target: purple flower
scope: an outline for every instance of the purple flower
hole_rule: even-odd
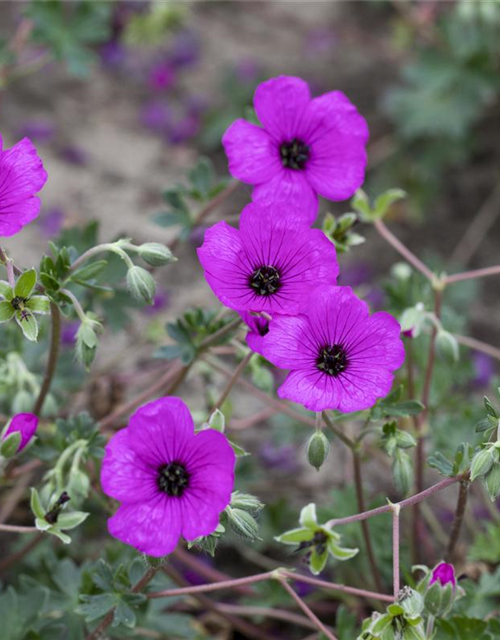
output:
[[[53,123],[46,120],[39,119],[35,120],[26,121],[19,132],[19,137],[27,137],[40,143],[47,143],[54,137],[55,131],[55,127]]]
[[[122,503],[115,515],[107,521],[110,534],[144,553],[157,557],[167,555],[174,550],[181,536],[190,541],[213,532],[219,523],[219,516],[229,503],[234,482],[235,454],[224,435],[214,430],[206,430],[195,434],[193,421],[188,408],[180,398],[168,397],[143,405],[132,415],[128,427],[118,432],[107,445],[101,473],[102,488],[106,494]]]
[[[318,211],[318,194],[333,201],[348,199],[363,184],[366,161],[365,146],[369,136],[367,123],[343,93],[336,91],[311,99],[309,87],[305,81],[295,77],[281,76],[262,83],[257,87],[254,98],[254,106],[262,127],[240,119],[236,120],[223,135],[223,144],[229,160],[229,172],[241,181],[254,185],[253,196],[254,201],[267,200],[290,201],[300,208],[306,221],[312,224]]]
[[[84,150],[76,146],[69,145],[61,148],[59,152],[60,157],[67,162],[73,165],[78,166],[85,166],[88,162],[88,156]]]
[[[168,139],[171,144],[180,144],[196,136],[199,132],[201,123],[199,115],[195,113],[188,113],[187,115],[172,123],[168,132]]]
[[[157,314],[164,310],[168,307],[169,301],[169,295],[167,291],[159,291],[158,288],[156,294],[153,299],[153,304],[146,306],[143,310],[146,315],[152,316]]]
[[[453,565],[449,564],[445,562],[442,562],[436,566],[432,572],[430,581],[429,582],[429,586],[430,586],[438,581],[443,588],[448,584],[451,584],[454,590],[456,587],[457,582],[456,580],[455,573]]]
[[[298,317],[277,316],[270,322],[268,334],[263,338],[263,355],[279,368],[289,369],[290,373],[278,391],[279,396],[302,404],[312,411],[336,409],[346,413],[370,408],[377,399],[388,394],[393,381],[393,371],[400,367],[404,359],[404,348],[399,336],[401,327],[392,316],[385,312],[377,312],[370,317],[367,304],[355,296],[350,288],[322,286],[312,293],[306,309]]]
[[[220,301],[231,309],[257,312],[295,314],[304,306],[312,288],[320,284],[335,284],[338,272],[335,247],[320,230],[307,228],[300,213],[284,203],[253,203],[244,208],[241,215],[239,231],[224,222],[219,222],[206,231],[204,245],[197,251],[208,283]]]
[[[140,113],[141,122],[149,129],[155,132],[164,132],[171,123],[171,115],[167,106],[163,103],[155,100],[156,101],[151,101],[144,105]]]
[[[270,442],[266,442],[259,448],[259,457],[266,467],[270,467],[279,472],[291,474],[296,473],[298,469],[297,458],[297,452],[296,447],[292,445],[288,445],[277,447]]]
[[[2,436],[2,440],[5,440],[10,434],[18,432],[21,434],[21,438],[17,452],[21,452],[27,445],[34,435],[38,426],[38,422],[39,420],[37,416],[31,413],[17,413],[12,419],[9,425]]]
[[[187,30],[179,31],[175,36],[173,46],[170,52],[170,63],[176,67],[184,67],[193,65],[199,59],[200,53],[200,46],[198,38],[194,32]]]
[[[75,321],[73,322],[69,322],[64,324],[62,329],[61,336],[61,341],[62,345],[66,347],[70,347],[74,346],[76,339],[77,333],[80,326],[80,321]]]
[[[34,195],[41,190],[47,179],[47,174],[33,144],[29,139],[25,138],[8,150],[3,150],[2,138],[0,134],[0,236],[11,236],[17,233],[26,225],[36,218],[40,209],[40,200]]]
[[[478,352],[473,354],[473,363],[475,375],[473,381],[474,385],[478,387],[485,387],[489,385],[493,376],[494,376],[495,370],[493,359],[486,354]]]
[[[260,353],[262,352],[263,338],[269,331],[269,320],[260,316],[251,314],[251,313],[244,311],[239,311],[239,314],[244,322],[246,323],[250,330],[245,337],[248,345],[251,350]]]
[[[170,64],[163,61],[155,63],[149,72],[148,83],[150,88],[155,91],[161,91],[170,88],[175,80],[175,74]]]
[[[41,217],[38,222],[45,237],[50,238],[56,237],[61,231],[64,220],[64,212],[58,208],[53,208]]]

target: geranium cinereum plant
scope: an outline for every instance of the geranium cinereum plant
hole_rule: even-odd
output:
[[[164,193],[169,210],[154,218],[162,226],[180,226],[180,233],[169,241],[116,237],[99,243],[97,225],[59,230],[36,268],[21,250],[0,248],[0,400],[3,429],[0,438],[2,571],[9,586],[0,593],[0,608],[8,626],[6,639],[135,637],[236,638],[299,638],[300,627],[328,640],[492,640],[500,635],[489,598],[500,591],[500,574],[483,568],[499,560],[496,498],[500,495],[500,415],[496,401],[476,402],[476,391],[492,374],[472,380],[473,360],[459,345],[499,358],[498,348],[460,334],[448,288],[464,280],[500,274],[500,265],[451,275],[430,268],[393,235],[382,219],[407,194],[394,188],[370,199],[364,191],[368,123],[344,93],[334,90],[314,98],[305,79],[281,75],[257,84],[253,99],[254,113],[231,123],[221,139],[233,181],[218,178],[211,161],[202,157],[183,182]],[[47,180],[42,154],[27,137],[6,149],[0,136],[0,237],[12,237],[36,220],[40,210],[39,194]],[[384,275],[384,292],[369,272],[353,278],[343,255],[364,243],[360,224],[370,225],[403,260]],[[157,95],[173,90],[181,68],[193,59],[177,42],[144,75]],[[470,484],[478,479],[477,519],[492,518],[468,555],[463,529]],[[139,13],[127,43],[155,33],[149,19],[177,25],[176,8],[157,5],[152,12]],[[193,251],[196,245],[198,279],[206,284],[207,306],[190,306],[174,319],[180,304],[197,302],[183,251]],[[252,185],[251,202],[233,207],[231,220],[215,219],[240,182]],[[91,8],[77,14],[73,30],[95,35]],[[344,215],[324,214],[320,198],[332,202],[351,200]],[[220,634],[199,612],[207,609],[226,626]],[[116,64],[123,52],[105,48],[103,62]],[[458,489],[456,507],[444,498],[452,486]],[[443,501],[423,509],[421,503],[439,493]],[[12,572],[21,563],[26,574],[17,585]],[[230,589],[231,602],[215,600],[222,589]],[[483,564],[458,583],[476,558]],[[473,599],[478,583],[486,601]],[[43,23],[30,26],[41,39]],[[29,534],[27,545],[10,541]],[[76,66],[86,47],[73,53]],[[163,119],[153,127],[165,133]],[[141,305],[155,312],[140,315]]]

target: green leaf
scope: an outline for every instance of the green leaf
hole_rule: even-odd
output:
[[[383,193],[378,196],[375,200],[374,205],[374,212],[376,216],[380,218],[385,216],[392,204],[399,200],[403,199],[407,197],[407,193],[400,189],[389,189]]]
[[[108,264],[107,260],[97,260],[78,269],[72,274],[71,279],[75,280],[84,281],[89,280],[95,278],[105,269]]]
[[[309,528],[298,528],[286,532],[275,538],[275,540],[281,543],[286,544],[298,544],[312,540],[315,534],[313,530]]]
[[[452,477],[454,474],[454,470],[453,465],[441,452],[437,451],[426,459],[429,466],[436,469],[442,475],[446,477]]]
[[[15,314],[15,310],[10,301],[5,300],[0,302],[0,323],[8,321],[13,318]]]
[[[310,503],[301,510],[299,521],[302,527],[313,529],[317,529],[318,527],[317,517],[316,510],[316,506],[314,503]]]
[[[35,269],[30,269],[32,270],[25,271],[19,278],[16,283],[14,291],[15,296],[25,299],[29,298],[34,289],[36,285],[37,279],[37,274]]]
[[[96,595],[81,595],[80,599],[82,603],[77,608],[77,613],[84,616],[84,617],[87,622],[91,622],[98,619],[106,614],[115,606],[116,598],[114,594],[108,593]]]
[[[36,295],[29,298],[25,305],[32,313],[43,314],[48,314],[50,311],[50,300],[46,296],[40,295]]]
[[[29,311],[26,310],[22,311],[17,311],[15,316],[17,324],[21,327],[24,335],[27,339],[31,341],[36,342],[38,334],[38,325],[37,321],[33,315]]]

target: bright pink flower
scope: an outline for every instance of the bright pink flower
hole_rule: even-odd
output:
[[[240,311],[239,314],[244,322],[246,323],[250,330],[246,336],[246,340],[249,347],[253,352],[261,353],[263,345],[263,337],[269,332],[269,320],[258,315],[255,315],[245,311]]]
[[[188,408],[180,398],[168,397],[143,405],[131,417],[128,427],[118,432],[107,445],[101,472],[101,485],[106,494],[122,503],[115,515],[108,522],[108,529],[113,536],[146,554],[157,557],[167,555],[174,550],[181,536],[190,541],[213,532],[219,523],[219,515],[229,504],[234,482],[235,454],[224,435],[214,430],[206,430],[195,434],[193,421]]]
[[[232,309],[255,312],[280,313],[292,315],[298,312],[307,301],[311,289],[321,284],[335,284],[338,273],[338,267],[335,248],[321,230],[307,228],[299,212],[288,205],[277,203],[253,203],[245,207],[240,218],[240,229],[236,230],[224,222],[217,223],[205,232],[204,243],[197,252],[208,283],[221,302]]]
[[[33,144],[29,139],[25,138],[8,150],[3,150],[3,142],[0,134],[0,236],[11,236],[17,233],[26,225],[36,218],[40,209],[40,200],[34,195],[41,190],[47,179],[47,174]]]
[[[429,586],[437,582],[443,587],[447,585],[447,584],[451,584],[453,588],[456,588],[457,581],[456,580],[455,573],[453,565],[445,562],[442,562],[436,566],[432,572],[430,581],[429,582]]]
[[[18,453],[24,449],[35,434],[39,420],[37,416],[31,413],[19,413],[14,416],[2,437],[3,440],[7,438],[11,433],[20,432],[21,436],[21,440],[18,447]]]
[[[394,377],[392,372],[400,367],[404,359],[404,348],[399,336],[401,327],[392,316],[385,312],[377,312],[370,317],[367,304],[359,299],[349,287],[319,287],[312,293],[307,306],[297,317],[277,316],[270,322],[268,334],[263,338],[263,355],[276,366],[291,371],[278,391],[279,396],[301,404],[314,412],[331,409],[350,412],[366,409],[390,391]]]
[[[369,134],[366,121],[342,92],[334,91],[312,99],[306,82],[298,77],[281,76],[262,83],[257,87],[254,98],[254,106],[262,127],[238,118],[225,133],[222,141],[229,160],[229,170],[233,176],[246,183],[254,185],[253,196],[254,201],[266,200],[289,201],[300,208],[307,223],[312,223],[317,215],[319,195],[334,201],[349,199],[363,183],[366,163],[365,147]]]

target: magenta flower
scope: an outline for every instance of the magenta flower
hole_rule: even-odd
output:
[[[432,572],[430,581],[429,582],[429,586],[437,582],[443,587],[450,583],[455,590],[457,582],[456,580],[455,573],[453,565],[445,562],[442,562],[436,566]]]
[[[399,336],[401,327],[392,316],[385,312],[377,312],[370,317],[367,304],[361,300],[347,287],[320,287],[312,293],[306,309],[296,317],[277,316],[270,322],[268,334],[263,338],[263,356],[280,368],[289,369],[290,373],[278,391],[279,396],[302,404],[309,409],[317,412],[329,409],[351,412],[369,408],[381,397],[387,396],[393,381],[393,371],[400,367],[404,359],[404,348]]]
[[[188,408],[180,398],[168,397],[143,405],[132,415],[128,427],[118,432],[107,445],[101,472],[101,485],[106,494],[122,503],[115,515],[107,521],[110,534],[144,553],[157,557],[169,554],[174,550],[181,536],[190,541],[213,532],[219,523],[219,516],[229,503],[234,482],[235,454],[224,435],[214,430],[207,430],[194,434],[194,424]]]
[[[37,429],[39,420],[37,416],[31,413],[17,413],[12,419],[2,436],[2,440],[4,440],[13,433],[19,432],[22,437],[18,446],[17,453],[21,452],[27,445],[34,435]]]
[[[250,330],[245,337],[248,345],[251,350],[258,353],[262,353],[263,343],[263,337],[269,332],[269,320],[258,315],[255,315],[245,311],[240,311],[239,314],[244,322],[246,323]]]
[[[296,314],[307,301],[311,288],[321,284],[335,284],[338,272],[335,247],[320,230],[306,227],[300,213],[288,205],[280,203],[253,203],[245,207],[241,215],[239,231],[224,222],[219,222],[206,231],[204,245],[197,251],[208,283],[221,302],[232,309],[258,312]]]
[[[17,233],[26,225],[36,218],[40,209],[40,200],[34,195],[41,190],[47,179],[47,174],[33,144],[29,139],[25,138],[8,150],[3,150],[2,138],[0,134],[0,236],[11,236]]]
[[[229,162],[229,172],[243,182],[254,185],[253,201],[270,200],[291,202],[302,210],[304,218],[309,224],[314,221],[318,208],[318,195],[334,201],[349,199],[363,182],[366,162],[365,147],[369,134],[365,120],[342,92],[334,91],[312,99],[306,82],[298,77],[280,76],[259,84],[254,95],[254,106],[262,127],[238,118],[227,130],[222,140]]]

